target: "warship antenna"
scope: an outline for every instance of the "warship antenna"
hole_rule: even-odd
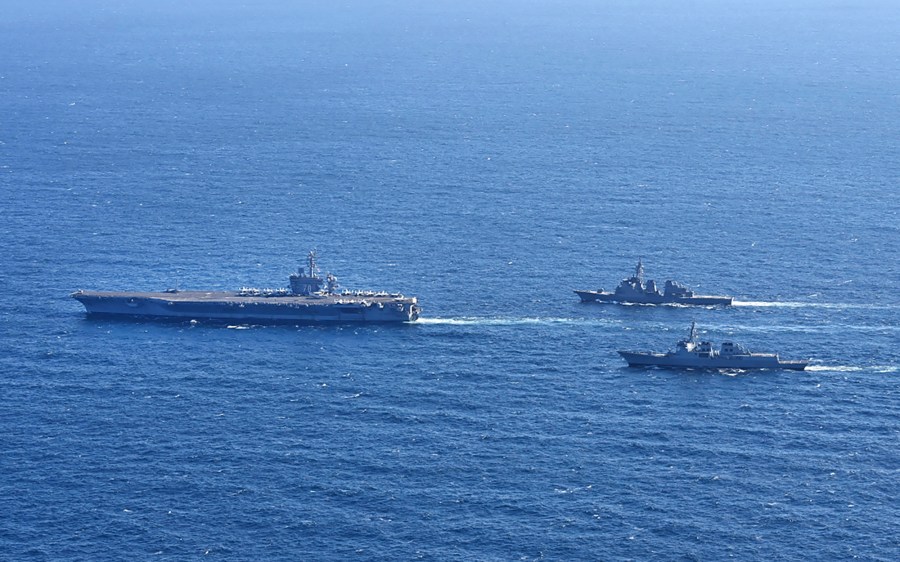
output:
[[[644,271],[642,263],[642,258],[639,258],[639,260],[635,270],[635,277],[637,278],[639,282],[643,283],[643,279]]]
[[[317,251],[318,250],[314,249],[308,253],[307,262],[309,269],[309,276],[313,278],[318,278],[318,269],[316,260],[317,256]]]
[[[692,325],[691,325],[689,341],[693,341],[692,342],[696,340],[696,322],[692,320]]]

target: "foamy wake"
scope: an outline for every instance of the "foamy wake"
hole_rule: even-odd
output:
[[[820,371],[843,372],[857,372],[864,370],[860,367],[844,366],[816,365],[808,365],[806,368],[807,371]]]
[[[544,317],[525,317],[521,318],[503,317],[469,317],[447,318],[430,318],[420,318],[414,322],[417,324],[437,325],[480,326],[506,326],[529,325],[543,325],[560,324],[564,325],[587,324],[609,324],[609,321],[590,319],[564,318]]]
[[[898,366],[894,365],[861,367],[855,366],[827,365],[809,365],[805,370],[812,371],[841,372],[868,372],[882,374],[898,372]]]
[[[782,301],[741,301],[735,300],[732,304],[737,307],[751,307],[758,308],[767,307],[790,308],[814,308],[839,310],[854,309],[869,309],[876,308],[880,309],[891,308],[896,308],[895,306],[882,304],[860,304],[838,303],[816,302]]]
[[[739,301],[735,300],[731,305],[738,307],[772,307],[795,308],[807,306],[811,303],[791,302],[759,301]]]

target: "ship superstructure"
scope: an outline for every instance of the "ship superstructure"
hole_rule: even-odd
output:
[[[613,292],[605,292],[602,288],[596,291],[586,290],[575,290],[583,302],[605,302],[647,304],[717,305],[732,305],[734,298],[729,296],[716,296],[696,295],[693,291],[677,282],[670,280],[666,281],[661,292],[654,280],[645,280],[642,260],[639,259],[633,276],[621,281]]]
[[[689,338],[677,342],[675,349],[664,353],[650,352],[618,351],[620,355],[625,359],[630,366],[656,366],[699,369],[779,369],[804,370],[809,362],[805,361],[782,360],[776,353],[753,353],[740,344],[729,342],[723,342],[718,350],[714,348],[711,342],[698,340],[697,335],[696,324],[692,323]]]
[[[71,295],[84,305],[89,315],[153,319],[210,320],[247,323],[354,323],[411,322],[417,319],[421,310],[416,297],[407,297],[398,293],[338,290],[337,278],[329,272],[323,280],[319,273],[316,250],[307,255],[307,268],[300,267],[289,279],[290,288],[264,289],[245,287],[235,291],[185,291],[172,289],[161,292],[77,291]]]

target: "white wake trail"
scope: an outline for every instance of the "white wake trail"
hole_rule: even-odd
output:
[[[898,307],[894,305],[878,304],[860,304],[838,303],[816,302],[786,301],[740,301],[736,300],[731,304],[736,307],[744,307],[763,308],[767,307],[784,308],[812,308],[837,310],[858,309],[893,309]]]
[[[540,317],[467,317],[445,318],[432,318],[419,318],[414,324],[436,325],[479,326],[507,326],[530,325],[550,325],[554,324],[565,325],[610,324],[612,322],[599,320],[570,318]]]

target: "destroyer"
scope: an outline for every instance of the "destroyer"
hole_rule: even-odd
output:
[[[157,292],[77,291],[71,295],[84,305],[89,315],[154,319],[210,320],[255,323],[342,323],[408,322],[417,320],[420,310],[416,298],[382,292],[337,290],[336,276],[329,274],[324,278],[320,277],[316,261],[316,251],[311,251],[307,259],[308,272],[301,268],[290,276],[290,288],[274,289],[243,288],[237,291],[184,291],[173,289]]]
[[[644,281],[643,261],[639,260],[633,277],[622,280],[614,292],[604,292],[602,288],[597,291],[581,290],[575,290],[583,302],[607,302],[649,304],[717,305],[731,305],[734,297],[726,296],[711,296],[695,295],[693,291],[675,281],[667,280],[664,286],[664,291],[660,293],[654,280]]]
[[[804,370],[808,364],[808,361],[781,360],[777,354],[763,353],[752,353],[740,344],[729,342],[723,342],[719,350],[715,350],[710,342],[697,341],[696,324],[692,322],[689,338],[678,342],[675,350],[664,353],[619,351],[620,355],[633,367],[644,366],[657,366],[702,369],[779,369]]]

